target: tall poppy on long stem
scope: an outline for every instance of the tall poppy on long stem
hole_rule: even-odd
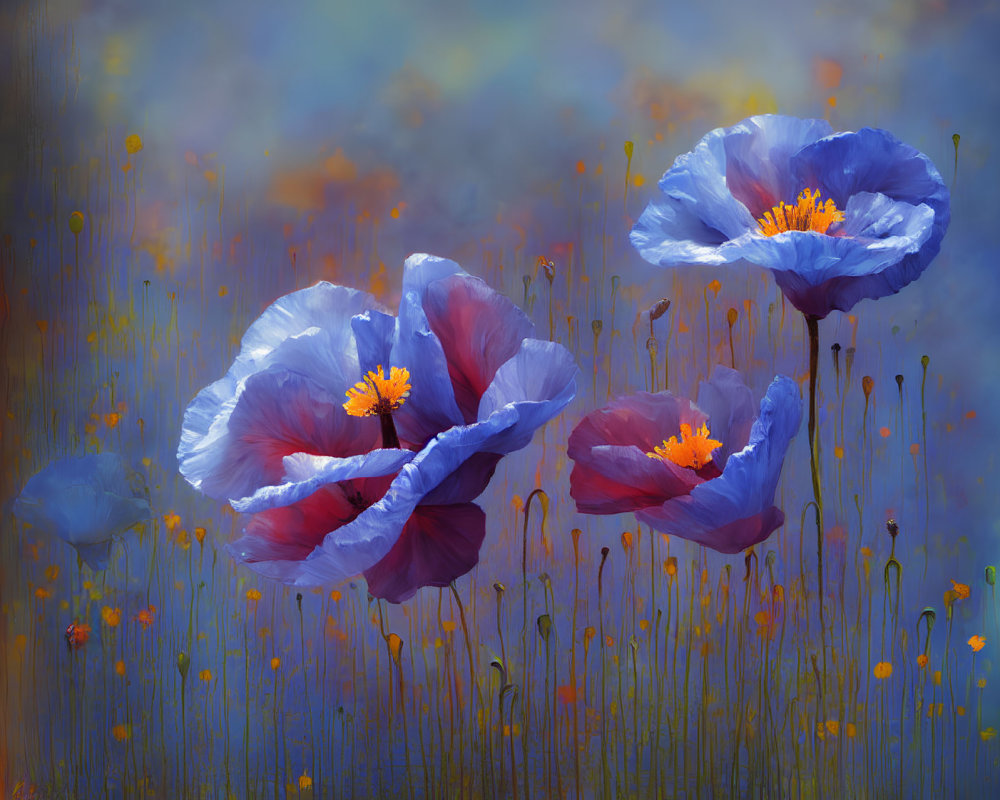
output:
[[[931,159],[884,130],[865,128],[856,132],[834,133],[827,121],[776,115],[750,117],[731,127],[709,131],[691,152],[679,156],[658,183],[662,194],[648,205],[631,231],[631,242],[646,260],[662,266],[685,264],[718,265],[744,260],[770,269],[785,296],[805,317],[809,340],[809,433],[811,472],[816,516],[819,605],[825,665],[825,625],[823,607],[823,501],[819,465],[816,398],[820,320],[833,310],[847,311],[862,299],[874,299],[893,294],[918,277],[937,254],[950,218],[949,193]]]

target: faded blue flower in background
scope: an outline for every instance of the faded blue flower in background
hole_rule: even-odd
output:
[[[643,392],[617,399],[584,417],[569,438],[568,453],[574,464],[570,479],[571,493],[581,514],[635,513],[637,519],[659,531],[696,542],[724,553],[735,553],[761,542],[784,523],[784,513],[772,504],[788,445],[800,426],[803,406],[798,388],[790,378],[778,375],[769,387],[756,414],[751,393],[736,371],[717,365],[709,381],[701,383],[696,405],[665,390],[654,394]],[[684,457],[664,455],[664,445],[686,427],[688,436],[701,429],[714,447],[710,460],[684,463]]]
[[[529,444],[535,430],[562,410],[575,395],[576,364],[563,346],[533,338],[533,324],[512,302],[449,260],[421,254],[406,259],[398,318],[385,313],[368,293],[324,282],[280,298],[251,325],[226,376],[202,390],[186,410],[178,453],[180,471],[195,488],[253,515],[229,552],[265,576],[294,585],[329,584],[363,572],[372,594],[399,603],[424,586],[445,586],[474,567],[485,532],[485,514],[472,501],[486,488],[501,457]],[[363,394],[344,404],[348,389]]]
[[[14,504],[13,511],[18,518],[46,534],[59,537],[75,547],[80,557],[94,570],[103,570],[109,565],[112,542],[134,526],[150,518],[151,510],[145,485],[141,476],[128,468],[120,456],[112,452],[59,459],[52,462],[28,480]]]
[[[630,240],[645,260],[661,266],[684,264],[717,265],[743,260],[771,269],[784,294],[802,313],[822,319],[833,309],[847,311],[863,298],[875,299],[895,293],[919,276],[939,251],[950,217],[949,193],[931,159],[884,130],[865,128],[856,132],[834,133],[827,121],[776,115],[750,117],[733,126],[710,131],[692,151],[677,158],[658,184],[663,195],[649,203],[632,230]]]

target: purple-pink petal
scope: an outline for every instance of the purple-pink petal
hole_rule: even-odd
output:
[[[501,365],[514,356],[520,348],[522,340],[533,335],[533,326],[524,313],[507,298],[495,291],[482,280],[466,275],[453,275],[432,283],[427,287],[423,307],[431,330],[441,343],[456,401],[467,423],[477,419],[480,400]]]
[[[242,498],[263,486],[279,484],[284,474],[283,458],[293,453],[302,452],[345,457],[367,452],[376,444],[379,431],[378,422],[372,418],[351,418],[342,407],[342,398],[332,394],[301,374],[283,369],[273,368],[248,377],[219,434],[206,441],[195,443],[180,456],[180,471],[195,485],[210,496],[222,499]]]
[[[478,562],[479,550],[485,535],[485,514],[480,507],[472,503],[453,505],[419,505],[403,527],[398,539],[388,554],[376,564],[364,572],[371,594],[396,603],[403,602],[424,586],[443,587],[470,571]]]

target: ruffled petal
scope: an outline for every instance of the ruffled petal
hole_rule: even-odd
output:
[[[497,369],[478,406],[478,420],[485,420],[506,406],[513,406],[517,412],[517,421],[505,434],[502,442],[496,444],[492,452],[509,453],[527,446],[530,442],[535,430],[560,413],[575,398],[578,369],[572,356],[566,348],[556,343],[534,339],[524,339],[514,356]]]
[[[463,417],[457,405],[448,370],[448,363],[440,341],[431,330],[423,308],[424,297],[429,283],[463,271],[454,261],[423,254],[410,255],[404,265],[403,285],[398,318],[398,335],[392,350],[392,364],[411,370],[411,388],[408,401],[393,415],[400,438],[419,447],[441,431],[464,422]]]
[[[284,481],[277,485],[262,486],[249,496],[234,500],[230,503],[236,511],[252,513],[297,502],[312,494],[324,485],[341,481],[395,474],[416,455],[413,451],[396,449],[377,449],[370,452],[346,458],[316,455],[300,452],[289,455],[283,458]]]
[[[324,362],[316,365],[318,371],[324,366],[326,359],[344,357],[340,372],[354,375],[357,371],[356,351],[350,319],[370,309],[382,310],[380,306],[369,293],[325,282],[320,282],[311,287],[293,292],[280,298],[267,308],[245,333],[241,343],[241,349],[227,377],[237,380],[271,363],[269,356],[287,340],[314,328],[324,331],[330,338],[326,340],[327,351],[324,355]],[[322,386],[322,375],[310,375],[318,381]]]
[[[503,456],[499,453],[480,452],[472,455],[425,496],[422,502],[429,505],[447,505],[471,502],[485,490]]]
[[[327,536],[355,518],[360,511],[349,499],[342,488],[336,484],[329,484],[295,503],[273,508],[254,515],[245,527],[241,537],[226,546],[231,555],[260,574],[293,585],[301,575],[303,561]]]
[[[659,506],[637,512],[637,519],[663,532],[694,541],[722,552],[733,553],[762,541],[783,522],[783,514],[772,504],[786,451],[801,422],[802,403],[798,388],[790,378],[778,376],[771,384],[761,402],[759,419],[754,423],[747,447],[729,458],[722,475],[697,486],[688,495],[671,499]]]
[[[658,183],[663,197],[653,200],[644,211],[630,233],[630,240],[645,260],[663,266],[672,266],[681,263],[709,265],[726,263],[739,256],[731,257],[719,246],[754,226],[754,220],[745,206],[734,197],[726,183],[726,157],[725,140],[729,129],[718,128],[708,133],[692,151],[678,157]]]
[[[456,401],[466,423],[475,420],[481,399],[500,366],[517,354],[523,339],[533,336],[534,327],[525,314],[506,297],[495,291],[480,279],[463,274],[456,274],[430,283],[425,290],[423,308],[430,327],[442,346]]]
[[[704,222],[691,203],[664,196],[651,201],[644,210],[630,232],[629,240],[645,261],[661,266],[674,266],[680,264],[688,264],[708,266],[728,263],[738,257],[729,255],[720,247],[730,238]]]
[[[202,482],[219,472],[220,453],[227,447],[230,418],[250,376],[274,366],[306,378],[333,397],[338,397],[359,378],[358,354],[350,322],[352,317],[376,306],[374,300],[366,293],[324,282],[282,297],[268,308],[249,328],[243,338],[240,353],[225,376],[202,390],[185,410],[178,452],[180,471],[195,488],[202,489]],[[227,495],[218,488],[205,492],[220,499],[248,494],[249,488]],[[220,476],[218,485],[228,483]]]
[[[363,314],[352,317],[351,324],[356,342],[359,366],[359,374],[363,376],[370,372],[376,371],[378,366],[382,366],[386,374],[390,372],[391,350],[397,320],[392,316],[372,309]]]
[[[657,458],[652,458],[635,446],[601,445],[585,451],[577,451],[570,477],[570,495],[575,500],[578,513],[595,514],[609,514],[630,512],[661,504],[671,497],[686,494],[703,481],[695,472]]]
[[[819,140],[803,149],[791,159],[791,167],[800,187],[819,188],[823,197],[831,197],[842,210],[854,195],[861,193],[878,193],[913,206],[927,204],[935,213],[935,224],[946,228],[950,217],[949,193],[938,171],[929,158],[911,146],[904,143],[885,130],[865,128],[855,132],[840,133]]]
[[[724,139],[726,184],[731,194],[746,207],[754,220],[782,201],[791,202],[801,189],[790,165],[792,157],[805,147],[833,133],[828,121],[817,119],[805,119],[781,115],[762,115],[749,118],[726,130]]]
[[[387,555],[396,542],[403,527],[417,506],[431,492],[470,458],[480,452],[492,452],[503,444],[505,432],[517,423],[517,410],[512,406],[506,406],[484,421],[467,426],[456,426],[440,434],[423,448],[412,461],[404,465],[383,497],[360,514],[356,519],[340,528],[335,536],[328,536],[303,564],[303,573],[297,581],[303,585],[325,584],[338,581],[367,570]]]
[[[714,368],[709,380],[700,383],[697,404],[698,408],[708,415],[707,424],[712,438],[723,443],[712,455],[714,463],[721,469],[726,463],[730,455],[743,449],[749,439],[750,431],[757,414],[752,392],[744,383],[738,371],[717,364]]]
[[[485,535],[485,514],[479,506],[471,503],[456,505],[419,505],[406,523],[396,543],[384,558],[364,573],[371,594],[394,603],[403,602],[425,586],[443,587],[470,571],[478,562],[480,548]]]
[[[179,452],[179,469],[191,484],[210,496],[219,499],[241,498],[250,495],[260,487],[279,483],[284,473],[283,458],[293,453],[302,452],[346,457],[370,451],[378,439],[379,427],[375,418],[351,418],[342,407],[342,394],[334,395],[309,378],[288,369],[274,367],[245,378],[236,398],[227,404],[207,434],[199,439],[188,427],[187,414]],[[289,342],[277,349],[300,350]]]

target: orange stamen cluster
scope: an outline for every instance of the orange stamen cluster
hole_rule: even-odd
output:
[[[833,200],[829,198],[821,204],[819,191],[806,188],[798,196],[796,205],[787,205],[783,202],[773,208],[757,221],[764,236],[772,236],[789,231],[812,231],[824,234],[832,224],[843,221],[845,217],[843,212],[838,210]]]
[[[704,466],[712,460],[712,452],[723,444],[719,441],[709,438],[710,432],[704,423],[694,434],[690,425],[685,423],[680,425],[681,441],[675,435],[646,455],[652,458],[657,458],[674,463],[680,466],[697,470]]]
[[[386,415],[399,408],[408,396],[411,386],[409,382],[410,374],[407,368],[391,367],[388,379],[384,375],[383,368],[380,364],[375,371],[369,371],[365,377],[346,392],[348,400],[342,405],[348,414],[356,417]]]

